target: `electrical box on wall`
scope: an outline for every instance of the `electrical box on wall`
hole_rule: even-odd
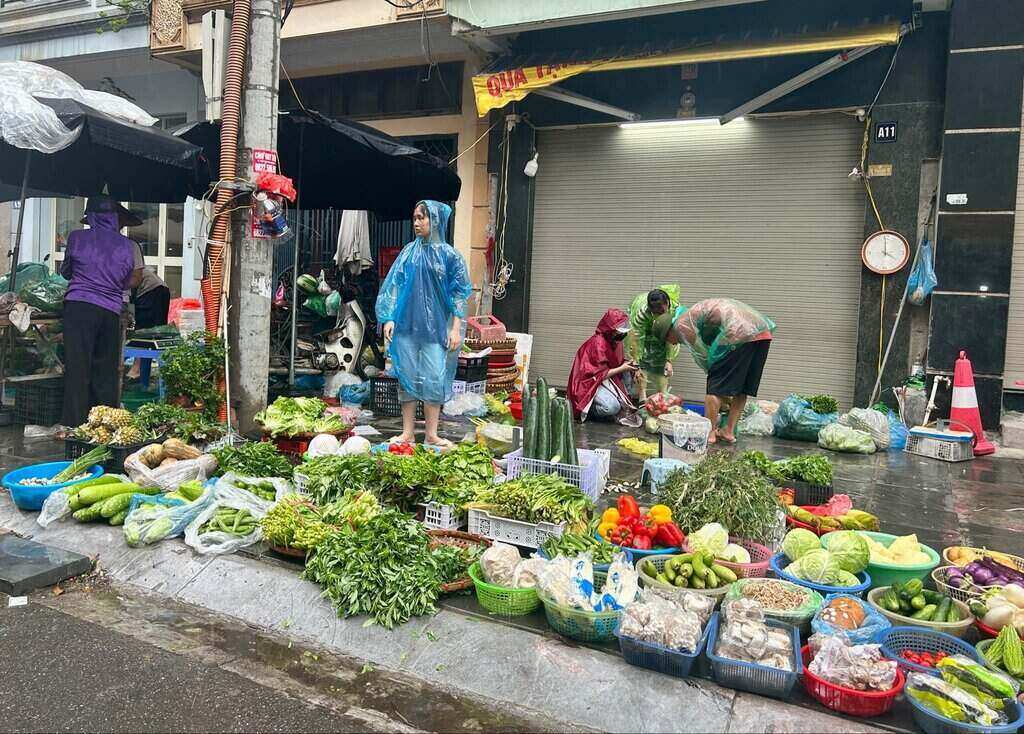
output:
[[[202,15],[202,75],[206,101],[206,120],[219,120],[221,116],[225,63],[230,25],[224,10],[213,10]]]

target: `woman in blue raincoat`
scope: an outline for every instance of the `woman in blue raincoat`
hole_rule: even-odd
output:
[[[472,287],[464,258],[445,240],[451,208],[443,203],[427,200],[418,203],[413,213],[413,227],[416,239],[405,246],[389,272],[380,290],[376,304],[377,319],[382,323],[393,372],[400,382],[399,398],[402,403],[403,431],[394,442],[414,442],[416,402],[423,401],[427,444],[447,447],[451,443],[441,439],[437,432],[441,406],[451,398],[459,351],[465,332],[465,309]]]

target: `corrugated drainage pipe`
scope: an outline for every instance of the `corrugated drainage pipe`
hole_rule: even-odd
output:
[[[219,177],[221,183],[232,183],[237,177],[237,166],[241,100],[252,9],[251,0],[233,0],[231,26],[225,69],[220,137],[220,154]],[[225,245],[229,234],[230,216],[228,211],[233,195],[230,189],[220,186],[217,191],[213,223],[207,243],[204,278],[201,284],[201,292],[204,300],[206,328],[209,333],[218,333],[223,283]]]

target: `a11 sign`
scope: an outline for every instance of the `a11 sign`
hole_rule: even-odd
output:
[[[897,141],[897,122],[880,122],[876,124],[874,140],[878,143],[893,142]]]

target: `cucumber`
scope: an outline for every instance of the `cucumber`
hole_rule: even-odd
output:
[[[109,519],[109,525],[114,526],[119,526],[123,525],[128,514],[128,510],[123,510]]]
[[[522,405],[523,417],[522,421],[523,431],[523,450],[522,454],[524,458],[533,458],[533,452],[536,436],[536,423],[531,421],[536,412],[532,408],[532,402],[530,394],[530,388],[528,384],[524,386],[522,398]]]
[[[102,476],[80,482],[73,485],[67,489],[74,489],[76,492],[88,487],[115,483],[123,483],[121,479],[114,475],[102,475]]]
[[[952,623],[961,621],[961,614],[957,604],[951,601],[949,608],[946,615],[945,622]],[[936,621],[941,621],[940,619],[936,619]]]
[[[944,597],[938,605],[933,617],[933,620],[939,622],[946,622],[949,612],[949,610],[952,606],[952,600],[948,597]]]
[[[536,401],[535,408],[537,416],[537,427],[535,453],[536,457],[545,461],[549,459],[552,453],[551,426],[550,416],[551,412],[550,399],[547,383],[544,378],[538,378],[536,384]]]
[[[564,462],[568,464],[575,465],[579,464],[578,454],[576,448],[574,434],[574,424],[573,409],[571,403],[565,400],[566,419],[564,428],[565,430],[565,449]]]

